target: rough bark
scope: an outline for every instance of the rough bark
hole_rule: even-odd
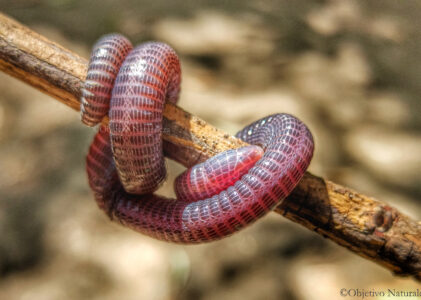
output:
[[[309,229],[366,258],[373,260],[399,275],[408,276],[421,280],[421,225],[387,204],[307,172],[292,194],[274,211]],[[86,75],[87,60],[51,41],[4,15],[0,14],[0,70],[13,76],[31,85],[74,109],[79,110],[80,87]],[[222,151],[244,145],[245,143],[227,134],[176,106],[167,103],[164,113],[164,150],[167,156],[181,163],[187,167],[195,164]]]

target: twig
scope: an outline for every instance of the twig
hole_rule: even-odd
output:
[[[274,211],[306,227],[364,257],[373,260],[397,274],[408,276],[421,280],[421,224],[411,219],[386,203],[364,195],[307,172],[295,191]],[[4,15],[0,14],[0,70],[5,72],[33,86],[76,110],[79,110],[80,87],[86,75],[87,61],[76,54],[51,41]],[[173,105],[167,104],[164,113],[164,150],[167,156],[187,166],[191,166],[222,151],[244,145],[245,143],[211,126],[204,121]]]

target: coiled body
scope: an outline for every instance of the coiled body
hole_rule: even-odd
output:
[[[132,50],[125,59],[116,77],[110,98],[110,130],[102,125],[90,148],[87,158],[87,169],[89,182],[99,206],[112,218],[133,229],[162,240],[180,243],[196,243],[212,241],[230,235],[261,217],[282,201],[292,190],[302,177],[310,162],[314,148],[311,134],[303,123],[291,115],[277,114],[266,117],[249,125],[238,133],[237,137],[253,145],[222,153],[186,171],[174,182],[178,200],[165,198],[151,193],[165,175],[161,139],[163,106],[166,100],[175,102],[179,96],[180,70],[177,56],[171,48],[161,43],[146,43]],[[101,76],[88,76],[89,80],[83,93],[82,106],[82,120],[93,120],[88,111],[99,111],[84,108],[84,102],[91,108],[96,104],[85,96],[94,98],[97,90],[103,91]],[[130,48],[123,37],[114,35],[100,40],[94,49],[104,48],[113,53]],[[120,40],[123,46],[112,46],[109,41]],[[98,59],[94,51],[90,64],[94,66]],[[108,75],[108,65],[101,62]]]

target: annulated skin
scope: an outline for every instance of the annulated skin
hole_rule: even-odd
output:
[[[81,107],[82,122],[89,126],[94,126],[100,122],[104,116],[108,114],[111,95],[117,73],[126,56],[133,49],[131,42],[121,35],[117,34],[112,34],[103,37],[94,45],[89,63],[87,76],[82,90]]]
[[[146,160],[148,170],[139,177],[141,186],[144,180],[149,187],[150,179],[146,175],[156,171],[150,168],[157,165],[159,175],[163,164],[161,135],[163,103],[160,96],[175,101],[178,96],[179,75],[174,67],[173,50],[162,43],[149,43],[135,49],[126,59],[115,82],[110,111],[110,131],[102,125],[90,148],[87,158],[87,169],[89,181],[99,207],[106,211],[110,217],[135,230],[164,241],[189,244],[213,241],[227,236],[250,224],[270,211],[289,194],[302,177],[310,162],[314,149],[312,135],[304,124],[293,116],[286,114],[277,114],[266,117],[249,125],[236,135],[250,144],[256,145],[228,151],[215,156],[203,164],[188,170],[176,182],[177,200],[164,198],[150,193],[139,195],[127,192],[127,184],[130,188],[137,186],[137,182],[122,183],[121,178],[135,178],[138,170]],[[123,154],[123,160],[117,159],[118,154]],[[137,123],[141,117],[146,117],[143,122]],[[166,60],[165,53],[169,54],[171,58]]]
[[[172,48],[165,44],[156,42],[150,42],[141,45],[132,50],[128,55],[121,66],[112,91],[109,115],[110,120],[109,124],[114,158],[120,179],[126,191],[135,194],[151,193],[157,189],[166,176],[165,163],[162,148],[162,126],[163,112],[165,101],[176,103],[180,89],[181,71],[178,56]]]
[[[239,148],[239,149],[225,151],[219,155],[213,157],[202,163],[198,164],[187,170],[177,177],[174,183],[174,189],[178,200],[190,202],[211,197],[223,191],[233,184],[249,171],[248,170],[263,156],[263,150],[258,146],[251,145]]]

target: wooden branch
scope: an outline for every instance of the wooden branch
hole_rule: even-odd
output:
[[[413,220],[385,203],[311,174],[307,173],[292,194],[274,211],[306,227],[364,257],[373,260],[397,274],[408,276],[421,280],[421,224]],[[4,15],[0,15],[0,69],[5,72],[31,85],[74,109],[79,110],[80,88],[85,77],[87,68],[87,60],[51,41]],[[173,105],[167,104],[164,113],[164,150],[167,156],[187,166],[191,166],[222,151],[244,145],[245,143],[211,126],[204,121]]]

